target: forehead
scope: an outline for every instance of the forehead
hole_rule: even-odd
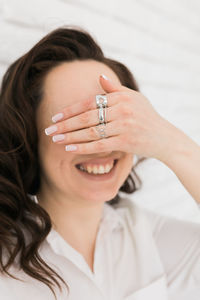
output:
[[[121,83],[120,82],[117,76],[109,67],[102,63],[92,60],[84,60],[86,61],[81,61],[65,62],[51,70],[47,75],[44,82],[44,91],[43,104],[48,106],[51,114],[55,113],[67,106],[85,99],[92,96],[95,96],[96,94],[105,93],[99,82],[99,78],[100,74],[104,74],[113,81],[117,83]]]

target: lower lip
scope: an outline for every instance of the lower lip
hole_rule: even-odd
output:
[[[78,169],[75,167],[76,169],[79,173],[83,177],[90,180],[97,181],[105,181],[110,179],[113,178],[116,172],[117,167],[118,163],[118,159],[117,161],[110,172],[108,173],[103,174],[95,175],[91,173],[87,173]]]

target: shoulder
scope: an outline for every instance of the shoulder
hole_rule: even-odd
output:
[[[176,218],[155,213],[155,212],[145,209],[147,219],[151,227],[152,233],[160,255],[162,261],[168,274],[173,274],[179,268],[178,274],[182,269],[182,275],[195,277],[200,286],[200,224],[184,220],[176,219]]]
[[[148,225],[145,230],[150,230],[168,279],[168,282],[174,285],[179,282],[180,286],[183,281],[189,290],[193,289],[196,290],[197,288],[200,294],[200,224],[183,220],[180,220],[173,217],[160,214],[146,208],[140,206],[130,199],[123,198],[120,203],[115,206],[119,209],[123,207],[127,214],[137,222],[141,219],[145,219],[146,224]]]
[[[133,222],[139,221],[139,218],[144,218],[148,224],[153,236],[157,241],[159,236],[161,242],[161,236],[164,241],[167,238],[173,239],[175,237],[179,237],[179,241],[184,241],[188,240],[195,239],[200,242],[200,223],[197,223],[184,220],[177,219],[177,218],[161,214],[147,208],[143,207],[139,205],[135,202],[127,197],[121,197],[120,202],[113,205],[117,212],[125,214],[132,218]]]

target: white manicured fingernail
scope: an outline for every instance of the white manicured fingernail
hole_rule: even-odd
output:
[[[52,117],[52,120],[54,123],[62,119],[64,115],[63,113],[59,113],[55,115]]]
[[[57,127],[58,126],[54,125],[52,126],[51,126],[45,129],[46,136],[47,135],[48,135],[57,131]]]
[[[59,134],[52,137],[53,142],[61,141],[64,140],[64,134]]]
[[[105,80],[109,80],[107,76],[103,74],[101,74],[101,78],[102,76]]]
[[[66,151],[72,151],[77,150],[77,146],[73,145],[67,145],[65,148]]]

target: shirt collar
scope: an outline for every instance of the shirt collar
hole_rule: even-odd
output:
[[[123,227],[124,223],[122,216],[119,214],[118,210],[111,205],[106,202],[104,204],[102,217],[101,222],[107,227],[109,226],[111,230],[111,231],[119,229]]]

